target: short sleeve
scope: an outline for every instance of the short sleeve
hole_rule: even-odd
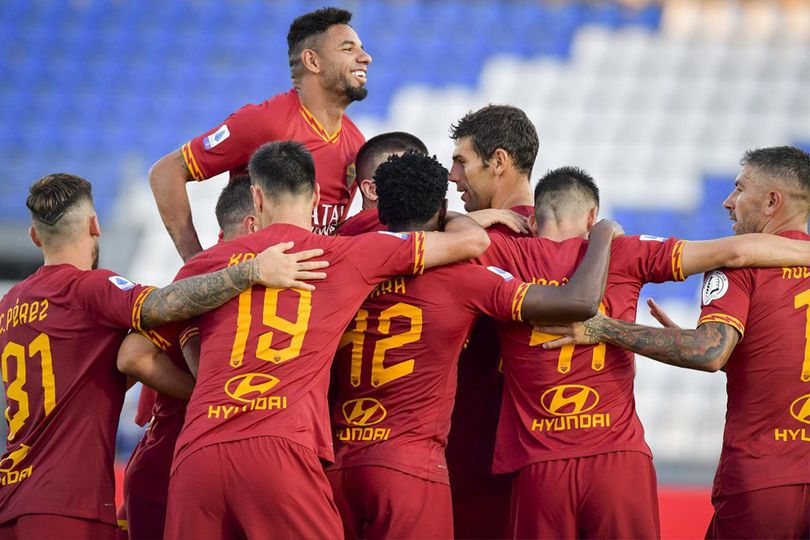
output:
[[[117,275],[110,271],[98,269],[85,272],[77,281],[74,290],[74,297],[76,304],[92,314],[95,321],[104,326],[123,329],[130,328],[140,330],[140,315],[143,304],[148,296],[155,288],[136,284],[121,276]]]
[[[622,236],[614,240],[611,255],[611,273],[617,275],[623,275],[637,281],[656,283],[671,281],[683,281],[685,277],[682,268],[681,259],[684,241],[674,238],[664,238],[645,235],[639,236]]]
[[[357,270],[369,284],[375,284],[392,276],[401,275],[418,275],[424,272],[425,266],[425,233],[421,231],[417,232],[395,232],[379,231],[358,236],[353,238],[348,246],[347,256]]]
[[[224,172],[245,168],[252,153],[262,144],[279,138],[279,130],[267,123],[267,119],[279,116],[279,104],[276,98],[260,105],[246,105],[232,114],[221,123],[183,145],[182,150],[183,157],[193,178],[199,181],[207,179]]]
[[[530,285],[514,277],[510,272],[493,265],[485,266],[479,266],[472,264],[463,264],[458,266],[458,274],[453,284],[456,294],[460,296],[462,302],[477,311],[498,320],[507,320],[522,321],[521,314],[522,303]]]
[[[156,346],[162,350],[167,351],[173,346],[177,345],[181,348],[184,343],[182,339],[184,334],[191,328],[197,328],[197,317],[187,320],[172,322],[156,328],[148,329],[139,329],[139,332],[148,339]],[[176,282],[199,274],[199,264],[197,258],[193,258],[182,267],[178,272],[173,281]]]
[[[511,237],[498,232],[493,232],[489,231],[490,245],[486,251],[478,257],[470,260],[474,264],[484,266],[493,266],[504,269],[511,273],[516,273],[514,249],[514,239]]]
[[[712,322],[718,322],[732,326],[743,336],[745,331],[750,302],[752,281],[750,271],[743,269],[720,269],[705,273],[701,293],[701,313],[697,325]]]

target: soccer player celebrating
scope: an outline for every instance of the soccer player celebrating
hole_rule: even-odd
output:
[[[217,306],[255,284],[276,286],[303,285],[298,260],[320,252],[284,255],[282,247],[269,248],[254,260],[157,289],[134,284],[110,271],[97,269],[100,228],[93,206],[90,182],[70,174],[52,174],[33,183],[26,203],[32,215],[31,239],[43,250],[45,262],[33,275],[11,288],[0,302],[0,349],[8,426],[7,450],[0,460],[0,537],[112,538],[115,534],[113,459],[116,430],[127,378],[116,370],[115,355],[129,327],[141,330],[192,316]],[[182,384],[159,373],[143,381],[169,394],[182,394]]]
[[[504,378],[499,370],[499,352],[495,327],[490,319],[481,319],[470,335],[470,340],[459,361],[458,388],[447,449],[447,457],[452,489],[456,536],[460,538],[495,538],[507,535],[511,481],[508,477],[495,477],[490,473]],[[465,115],[450,131],[455,146],[449,180],[455,183],[467,210],[485,227],[502,222],[506,210],[513,223],[506,225],[494,225],[490,230],[512,235],[529,235],[524,219],[532,215],[533,201],[530,185],[530,175],[539,149],[539,140],[535,127],[522,110],[506,105],[491,105]]]
[[[298,143],[289,141],[263,144],[250,159],[249,169],[260,231],[212,247],[185,265],[180,275],[192,275],[252,258],[258,246],[276,238],[292,239],[301,248],[321,247],[330,266],[329,274],[315,291],[257,287],[197,320],[200,350],[197,383],[187,408],[185,423],[177,443],[170,483],[165,533],[168,538],[202,537],[214,530],[225,536],[330,538],[343,536],[340,520],[320,459],[333,461],[327,395],[330,365],[342,334],[369,293],[380,283],[393,276],[422,273],[423,269],[480,255],[490,243],[486,232],[464,215],[449,221],[444,233],[374,233],[351,238],[318,236],[309,231],[311,210],[319,204],[314,164],[310,154]]]
[[[378,198],[374,178],[374,174],[378,166],[393,155],[401,155],[409,149],[427,156],[428,151],[423,142],[415,136],[404,132],[391,132],[378,135],[365,142],[358,151],[355,161],[359,188],[362,198],[362,211],[349,218],[339,226],[336,233],[347,236],[354,236],[362,233],[383,230],[378,218],[377,205]]]
[[[512,496],[512,535],[517,538],[656,537],[659,533],[655,474],[633,399],[634,355],[613,346],[569,347],[560,351],[544,351],[539,345],[555,338],[527,327],[500,322],[499,327],[505,383],[493,468],[496,473],[515,473]],[[810,258],[810,244],[766,235],[750,235],[697,242],[642,236],[624,236],[614,240],[603,310],[612,317],[634,321],[639,292],[644,283],[674,280],[723,265],[735,266],[792,264]],[[554,285],[567,282],[576,262],[581,238],[598,216],[599,194],[593,179],[581,169],[566,167],[548,172],[536,185],[534,228],[539,239],[522,239],[493,234],[491,247],[481,259],[483,263],[499,265],[525,281]],[[528,249],[532,256],[517,258]]]
[[[697,329],[651,328],[617,318],[613,312],[594,318],[577,330],[577,343],[605,341],[668,364],[697,370],[726,372],[728,400],[723,446],[711,497],[715,510],[706,538],[807,538],[810,534],[810,453],[807,446],[810,417],[810,333],[810,281],[805,259],[796,266],[767,269],[721,269],[706,273],[702,291],[702,309]],[[760,233],[807,242],[807,224],[810,213],[810,155],[794,147],[775,147],[748,151],[742,159],[742,166],[733,190],[724,203],[732,218],[734,234]],[[569,338],[557,344],[572,342]]]
[[[327,235],[343,219],[355,186],[354,157],[363,140],[362,134],[344,113],[349,104],[366,97],[366,72],[372,60],[350,25],[352,14],[345,10],[331,7],[317,10],[298,17],[291,24],[287,38],[293,88],[258,105],[246,105],[213,128],[160,159],[150,170],[149,179],[162,219],[184,262],[202,249],[193,225],[186,183],[192,180],[202,181],[227,171],[233,175],[245,171],[249,157],[261,144],[276,140],[297,140],[313,154],[321,193],[319,205],[312,210],[311,223],[313,231]]]
[[[453,538],[452,508],[447,467],[444,455],[453,402],[458,355],[476,319],[481,313],[504,320],[579,319],[589,312],[596,313],[604,290],[611,237],[622,230],[610,222],[594,227],[589,252],[567,287],[544,287],[521,282],[499,268],[462,263],[444,266],[415,277],[397,277],[378,285],[359,310],[352,328],[344,335],[335,363],[338,394],[333,410],[333,423],[336,427],[336,462],[328,473],[347,538]],[[391,158],[377,169],[375,176],[380,216],[391,231],[439,230],[446,205],[447,171],[433,158],[411,152]]]
[[[189,394],[183,398],[158,393],[147,387],[143,387],[139,398],[137,423],[142,426],[149,422],[149,427],[133,452],[127,465],[124,480],[124,513],[119,513],[119,523],[125,515],[128,536],[132,540],[162,538],[164,528],[170,469],[176,441],[183,424]],[[246,175],[240,175],[232,180],[222,191],[216,204],[215,215],[225,241],[255,232],[257,227],[250,187],[250,178]],[[140,359],[161,353],[161,349],[139,333],[132,333],[125,339],[118,356],[119,370],[129,374],[131,368],[144,364]],[[180,349],[194,333],[186,332],[175,346],[157,339],[157,343],[166,348],[166,353],[178,368],[188,372],[188,368]]]

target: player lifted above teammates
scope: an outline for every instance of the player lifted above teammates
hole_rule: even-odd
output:
[[[43,250],[45,262],[33,275],[10,289],[0,302],[0,348],[9,426],[7,451],[0,460],[0,537],[115,537],[113,462],[116,429],[127,379],[116,370],[115,356],[128,328],[142,329],[191,316],[219,305],[257,282],[282,286],[295,283],[298,254],[290,257],[273,247],[255,260],[158,289],[137,285],[106,270],[97,270],[100,227],[93,206],[90,183],[70,174],[52,174],[32,184],[27,202],[32,216],[31,238]],[[171,378],[171,364],[153,367],[144,381],[173,396],[189,392],[188,379]],[[287,269],[271,281],[262,275]]]
[[[378,196],[376,190],[374,176],[377,167],[392,155],[401,155],[409,149],[427,156],[428,151],[423,142],[415,136],[404,132],[391,132],[378,135],[366,141],[357,153],[356,161],[357,181],[362,199],[362,211],[348,219],[338,228],[337,233],[346,236],[352,236],[366,232],[381,230],[377,209]]]
[[[149,422],[149,428],[134,450],[127,465],[124,482],[124,500],[125,512],[119,514],[119,522],[125,517],[129,540],[161,538],[164,530],[170,469],[176,441],[183,424],[188,396],[182,399],[158,393],[144,386],[139,397],[137,422],[142,426]],[[250,186],[250,179],[246,174],[234,178],[222,191],[216,205],[215,214],[225,242],[256,231],[257,226]],[[141,358],[159,354],[161,349],[141,335],[134,333],[126,337],[118,356],[119,369],[126,372],[129,366],[142,364]],[[166,354],[181,370],[189,371],[180,349],[191,335],[187,332],[178,343],[168,347]]]
[[[499,329],[504,367],[505,387],[493,467],[497,473],[516,473],[512,497],[512,535],[517,538],[532,537],[574,538],[578,537],[643,538],[659,536],[655,473],[633,403],[634,356],[613,346],[570,347],[561,351],[544,351],[539,345],[554,338],[523,326],[502,324]],[[611,316],[631,321],[635,318],[639,291],[644,283],[674,280],[725,264],[779,264],[805,260],[810,254],[810,244],[760,235],[697,242],[641,236],[622,236],[613,243],[604,310]],[[565,283],[571,274],[584,236],[598,215],[599,193],[591,177],[579,169],[567,167],[549,172],[536,184],[534,228],[539,239],[515,239],[493,234],[492,245],[482,259],[485,263],[500,265],[523,280],[552,284]],[[519,250],[533,246],[543,247],[530,257],[518,257]],[[512,260],[529,261],[523,268]]]
[[[702,309],[697,329],[652,328],[602,316],[587,322],[583,341],[606,341],[671,365],[709,371],[726,370],[728,399],[723,447],[711,497],[715,510],[706,538],[810,538],[810,454],[808,450],[810,414],[810,333],[810,281],[806,258],[796,266],[767,269],[722,269],[706,273],[702,291]],[[736,235],[759,232],[807,241],[807,223],[810,212],[810,155],[794,147],[775,147],[746,152],[733,191],[725,201]]]
[[[449,438],[447,455],[453,493],[454,516],[457,536],[464,538],[483,538],[504,537],[508,528],[509,498],[511,490],[510,479],[505,477],[493,477],[490,471],[499,411],[503,378],[498,369],[499,355],[495,330],[491,320],[481,319],[472,332],[468,346],[462,354],[459,365],[458,389]],[[524,220],[531,215],[533,202],[530,184],[530,175],[539,149],[539,140],[535,127],[522,110],[506,105],[491,105],[465,115],[450,131],[455,146],[449,180],[455,183],[467,211],[478,214],[479,222],[486,226],[501,219],[505,210],[510,211],[513,222],[509,228],[497,225],[489,229],[509,234],[530,234]]]
[[[317,291],[257,287],[198,320],[200,351],[197,384],[187,409],[184,427],[178,440],[169,490],[165,535],[170,538],[201,537],[216,529],[226,536],[241,534],[251,537],[341,537],[342,527],[320,459],[333,460],[327,401],[329,367],[342,334],[364,300],[377,284],[395,275],[419,274],[426,268],[475,256],[484,251],[490,242],[484,230],[463,215],[448,222],[445,233],[380,233],[351,238],[318,236],[309,231],[311,209],[319,204],[313,159],[298,142],[266,143],[251,158],[249,168],[257,215],[262,231],[211,247],[185,265],[180,275],[191,275],[254,256],[257,246],[274,238],[293,239],[298,247],[322,247],[330,267],[327,279],[319,283]],[[189,505],[199,511],[187,512]]]
[[[596,313],[604,288],[611,237],[621,229],[610,222],[595,228],[590,252],[567,287],[544,287],[521,282],[499,268],[460,263],[437,268],[415,277],[398,277],[378,285],[358,312],[351,330],[344,335],[335,365],[338,394],[332,415],[336,431],[336,462],[328,474],[343,521],[347,538],[453,538],[453,523],[449,481],[444,454],[455,390],[458,354],[477,317],[483,313],[503,320],[580,319],[589,312]],[[381,220],[393,231],[437,230],[442,227],[446,204],[447,172],[434,158],[411,153],[385,161],[375,173]]]
[[[183,260],[187,260],[202,249],[192,222],[186,183],[192,180],[201,181],[227,171],[236,174],[245,171],[249,157],[261,144],[276,140],[294,140],[303,144],[312,154],[317,170],[317,181],[321,190],[321,201],[312,211],[312,229],[326,235],[343,219],[355,186],[354,159],[364,137],[344,112],[351,103],[366,96],[366,73],[372,58],[365,51],[359,38],[350,25],[352,13],[339,8],[323,8],[296,18],[291,25],[287,38],[293,89],[256,105],[245,105],[209,131],[185,144],[182,148],[163,157],[150,170],[149,179],[162,219]]]

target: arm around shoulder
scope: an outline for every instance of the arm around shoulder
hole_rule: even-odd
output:
[[[460,214],[449,215],[444,232],[429,232],[425,234],[425,268],[437,266],[465,260],[479,256],[484,253],[489,246],[490,240],[485,230],[473,220]]]

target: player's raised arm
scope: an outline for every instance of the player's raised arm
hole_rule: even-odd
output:
[[[489,247],[490,241],[486,231],[472,219],[464,215],[453,213],[448,213],[444,232],[429,232],[425,234],[425,268],[443,265],[476,257],[482,254]]]
[[[161,218],[181,257],[185,261],[203,250],[193,224],[191,208],[185,184],[193,179],[181,151],[177,150],[164,156],[151,167],[148,174],[149,181]]]
[[[791,239],[771,234],[749,233],[705,241],[688,241],[684,243],[682,254],[682,268],[685,276],[701,273],[717,268],[804,266],[810,265],[810,242]]]
[[[141,334],[133,332],[125,338],[118,352],[117,363],[118,370],[162,394],[172,397],[185,400],[189,399],[195,383],[192,375],[177,368],[162,350]]]
[[[255,285],[263,285],[270,288],[287,288],[291,287],[311,290],[315,287],[301,280],[325,279],[325,273],[312,271],[324,268],[329,264],[325,261],[308,261],[308,259],[322,255],[324,250],[317,249],[288,254],[284,252],[293,246],[291,241],[268,248],[254,258],[216,272],[186,278],[154,291],[147,296],[140,311],[140,327],[145,329],[159,326],[168,322],[190,318],[220,306],[246,289]]]
[[[605,290],[610,258],[610,251],[612,240],[623,232],[620,224],[607,220],[601,220],[591,230],[589,244],[585,255],[568,284],[562,287],[533,285],[529,287],[521,307],[521,319],[529,321],[554,321],[558,322],[581,321],[594,316],[597,312]]]

